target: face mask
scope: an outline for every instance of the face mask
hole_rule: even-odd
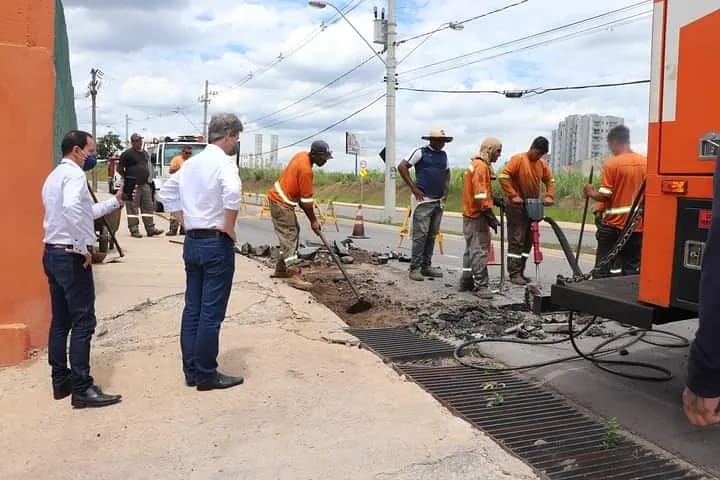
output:
[[[85,171],[89,171],[93,169],[97,164],[97,155],[95,154],[89,154],[91,155],[86,155],[85,160],[83,166],[83,170]]]

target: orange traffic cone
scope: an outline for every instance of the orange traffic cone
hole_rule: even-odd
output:
[[[365,235],[363,214],[362,213],[362,206],[358,205],[352,233],[349,238],[362,239],[366,239],[370,238]]]
[[[492,234],[491,234],[489,250],[488,257],[488,265],[493,266],[499,265],[500,264],[496,261],[494,245],[492,239]]]

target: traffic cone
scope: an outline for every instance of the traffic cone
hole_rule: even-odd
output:
[[[492,234],[491,234],[489,250],[488,257],[488,265],[493,265],[491,266],[499,265],[496,260],[495,253],[494,245],[492,239]]]
[[[362,213],[362,206],[358,205],[352,233],[348,238],[361,239],[366,239],[370,238],[365,235],[363,214]]]

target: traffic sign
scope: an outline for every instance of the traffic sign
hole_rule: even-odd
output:
[[[368,170],[365,168],[361,168],[359,171],[359,175],[362,177],[364,177],[368,175]]]

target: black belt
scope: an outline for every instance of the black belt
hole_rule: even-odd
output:
[[[224,237],[229,238],[231,237],[224,232],[216,229],[192,229],[185,232],[187,237],[194,238],[217,238]]]
[[[65,244],[53,244],[45,243],[45,247],[47,248],[58,249],[67,249],[74,250],[74,246],[73,245]],[[87,246],[88,251],[92,251],[92,246]]]

